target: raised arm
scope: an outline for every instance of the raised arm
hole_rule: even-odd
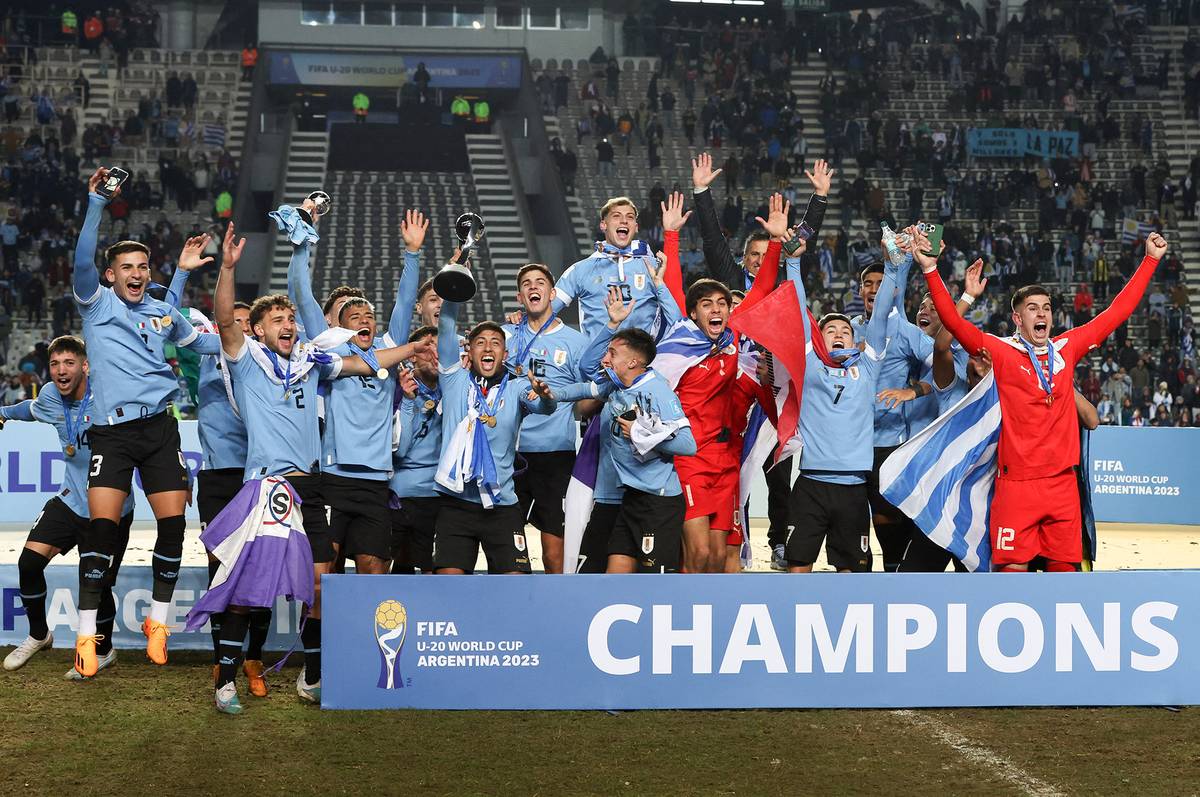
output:
[[[790,205],[779,193],[771,195],[768,204],[769,210],[767,219],[755,217],[763,229],[772,236],[753,284],[746,297],[732,315],[736,315],[738,311],[747,311],[773,291],[778,281],[778,274],[782,249],[781,241],[787,236],[787,221]]]
[[[1069,332],[1072,339],[1081,343],[1087,349],[1098,345],[1128,319],[1137,306],[1145,292],[1160,260],[1167,250],[1167,242],[1159,233],[1153,233],[1146,239],[1146,255],[1129,281],[1106,309],[1097,314],[1095,318]]]
[[[246,336],[234,318],[235,288],[235,268],[245,244],[245,239],[235,243],[234,227],[232,222],[227,229],[223,242],[223,255],[214,297],[214,309],[222,350],[226,356],[236,360],[245,344]]]
[[[311,244],[305,242],[294,246],[287,273],[288,294],[295,304],[306,334],[309,339],[313,338],[329,329],[329,324],[312,292],[310,262]]]
[[[702,241],[702,249],[710,274],[716,279],[730,286],[739,286],[741,269],[738,265],[722,232],[710,185],[723,170],[712,170],[712,157],[703,151],[692,163],[693,193],[699,218]]]
[[[934,340],[934,356],[932,368],[935,386],[942,389],[948,387],[956,376],[954,358],[951,346],[953,336],[944,321]],[[987,279],[982,277],[983,263],[981,259],[977,259],[966,271],[964,293],[955,306],[957,316],[962,317],[986,289]]]
[[[437,348],[440,373],[448,373],[461,366],[461,347],[458,341],[457,322],[460,303],[444,300],[441,309],[439,320],[439,330]]]
[[[661,203],[662,221],[664,229],[664,252],[666,256],[666,263],[662,274],[663,280],[681,312],[686,307],[686,300],[679,254],[679,232],[691,216],[693,211],[683,212],[684,196],[679,192],[674,192],[668,198],[667,202]]]
[[[873,312],[865,330],[865,339],[868,346],[874,350],[876,358],[881,356],[887,345],[887,332],[888,312]],[[884,276],[876,300],[876,309],[891,307],[892,294],[898,290],[897,277],[900,269],[889,261],[885,263]]]
[[[174,307],[179,308],[185,288],[191,272],[214,261],[211,256],[205,257],[203,253],[205,248],[211,240],[211,236],[205,233],[187,239],[179,256],[176,268],[166,294],[165,300]]]
[[[928,239],[918,231],[914,231],[913,250],[914,259],[923,271],[930,292],[931,298],[943,324],[960,343],[969,354],[975,355],[984,347],[986,338],[984,333],[957,313],[955,304],[937,270],[936,258],[924,254],[924,250],[930,245]],[[872,313],[872,321],[877,316],[886,318],[886,313]]]
[[[396,299],[389,320],[388,333],[393,343],[401,343],[407,339],[415,306],[417,292],[420,282],[420,250],[430,223],[420,211],[408,210],[405,218],[401,223],[401,231],[405,242],[404,263],[402,274],[398,286]]]
[[[811,171],[806,170],[805,174],[812,184],[815,192],[810,196],[802,221],[813,230],[813,239],[819,233],[827,207],[830,188],[835,170],[830,168],[825,160],[817,159]]]
[[[95,192],[108,176],[108,168],[100,167],[90,176],[88,186],[89,190],[87,211],[76,245],[73,268],[73,289],[76,299],[82,303],[89,304],[95,299],[100,289],[99,275],[95,263],[99,227],[103,211],[109,200]],[[121,192],[119,188],[114,197]]]
[[[182,298],[190,275],[190,273],[181,268],[177,267],[173,274],[164,299],[167,303],[176,308],[180,307]]]

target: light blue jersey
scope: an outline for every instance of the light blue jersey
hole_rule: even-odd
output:
[[[433,497],[439,494],[436,488],[435,479],[442,447],[441,388],[429,389],[422,384],[415,399],[402,398],[399,410],[401,418],[401,432],[397,449],[393,455],[393,474],[389,485],[393,493],[400,498]]]
[[[832,368],[824,364],[814,351],[805,328],[806,360],[799,429],[803,445],[799,469],[809,478],[839,484],[862,484],[873,465],[872,428],[862,421],[871,416],[884,354],[887,317],[879,313],[864,328],[866,345],[856,361],[844,368]],[[890,297],[895,289],[895,267],[888,264],[878,297]],[[801,307],[807,306],[802,280],[794,280]]]
[[[521,365],[523,375],[529,373],[546,382],[552,389],[580,381],[583,377],[580,361],[589,341],[583,334],[556,319],[553,327],[537,335],[525,324],[518,326],[507,324],[503,326],[507,343],[507,362],[513,366]],[[576,446],[577,428],[571,403],[561,402],[552,415],[527,415],[522,422],[518,448],[520,452],[574,451]],[[518,362],[518,356],[525,354],[523,361]]]
[[[532,401],[527,398],[530,386],[527,379],[515,377],[489,388],[488,400],[495,412],[495,426],[488,425],[485,431],[495,464],[499,496],[496,505],[511,505],[517,503],[513,479],[513,464],[520,427],[524,416],[531,413],[551,415],[557,406],[557,401],[538,398]],[[442,447],[451,440],[459,424],[468,415],[468,408],[477,388],[473,374],[462,364],[456,332],[459,303],[444,301],[439,320],[438,354],[439,358],[439,386],[442,392]],[[468,482],[460,494],[438,485],[438,492],[481,504],[477,482]],[[491,391],[499,391],[498,397]]]
[[[651,268],[657,269],[658,263],[652,252],[644,255],[618,257],[597,253],[568,267],[555,283],[556,297],[553,301],[553,308],[558,312],[577,301],[580,328],[587,339],[593,338],[598,330],[608,322],[607,300],[609,287],[619,287],[626,301],[633,300],[635,304],[631,313],[621,326],[641,328],[657,338],[670,326],[661,316],[659,293],[651,275]]]
[[[944,414],[966,396],[969,390],[967,370],[969,357],[957,340],[953,340],[951,344],[951,350],[954,357],[954,377],[948,386],[942,388],[935,383],[931,373],[927,381],[933,386],[938,408],[938,414]]]
[[[135,304],[128,304],[119,298],[111,288],[100,285],[94,262],[98,228],[105,202],[101,196],[90,194],[87,214],[76,248],[73,277],[75,298],[83,323],[83,335],[88,347],[94,408],[93,425],[114,425],[162,413],[179,390],[177,378],[163,354],[167,341],[201,354],[217,354],[220,349],[219,336],[200,335],[178,310],[167,303],[147,296]]]
[[[665,425],[687,421],[678,398],[665,378],[652,369],[648,369],[629,386],[613,389],[599,417],[602,423],[601,434],[607,436],[607,453],[620,484],[625,487],[660,496],[672,496],[681,494],[681,489],[674,465],[674,456],[690,456],[695,454],[696,446],[690,428],[685,425],[678,428],[673,436],[659,443],[645,462],[639,459],[631,441],[623,436],[617,417],[636,408],[644,415],[657,415]]]
[[[197,401],[198,433],[204,459],[203,466],[205,470],[245,468],[248,441],[245,425],[230,403],[225,379],[222,373],[222,356],[200,356]],[[166,300],[177,308],[190,273],[177,268],[168,289]],[[185,311],[190,322],[196,319],[197,311],[189,309]],[[202,328],[208,325],[208,319],[193,325]]]
[[[382,376],[356,376],[337,379],[329,386],[325,406],[326,425],[323,439],[322,470],[338,476],[382,481],[391,479],[393,471],[392,431],[394,398],[396,384],[393,371],[389,369]],[[314,337],[328,330],[328,323],[312,292],[309,264],[311,245],[295,246],[288,273],[289,294],[296,305],[307,334]],[[419,284],[420,268],[419,254],[407,252],[387,335],[374,338],[371,349],[385,348],[406,342]],[[352,341],[331,351],[343,357],[358,355],[370,360],[371,355]]]
[[[224,356],[232,377],[235,398],[248,432],[248,449],[244,475],[246,480],[295,472],[318,473],[321,454],[321,442],[316,402],[316,388],[319,379],[334,379],[341,371],[341,359],[335,355],[331,363],[314,367],[287,389],[270,379],[250,353],[250,347],[263,345],[247,337],[236,359]]]
[[[933,353],[922,364],[919,379],[934,388],[930,393],[905,403],[907,407],[906,416],[909,437],[913,436],[923,430],[945,411],[942,407],[942,399],[937,392],[933,372]],[[965,386],[965,377],[968,355],[957,341],[952,341],[951,349],[956,377],[950,388],[953,392],[955,384],[960,383]],[[959,399],[967,392],[964,388]],[[962,380],[958,378],[959,373],[963,375]]]
[[[932,360],[933,340],[907,319],[904,312],[904,290],[912,261],[910,257],[899,267],[887,264],[896,271],[896,291],[892,302],[885,301],[882,285],[876,297],[872,318],[878,313],[887,313],[886,350],[877,381],[877,391],[908,387],[911,380],[919,378],[923,367]],[[935,401],[925,405],[912,402],[903,402],[897,406],[889,408],[882,402],[875,402],[873,445],[877,447],[894,447],[903,443],[932,420],[925,418]],[[860,315],[853,323],[857,341],[864,337],[867,324]]]
[[[44,422],[54,427],[58,436],[65,466],[63,483],[58,496],[72,512],[83,518],[89,518],[87,498],[88,471],[91,457],[88,431],[92,424],[91,406],[92,398],[85,393],[84,401],[67,400],[55,387],[45,386],[35,399],[0,408],[0,419]],[[123,505],[122,516],[131,513],[135,507],[131,493]]]

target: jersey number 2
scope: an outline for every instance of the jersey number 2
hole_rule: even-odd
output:
[[[295,407],[298,409],[305,409],[305,405],[303,401],[304,397],[304,392],[302,388],[295,393]]]

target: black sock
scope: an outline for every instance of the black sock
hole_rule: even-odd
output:
[[[106,656],[113,648],[113,642],[112,638],[116,616],[116,609],[115,600],[111,588],[106,588],[102,595],[97,617],[97,634],[102,637],[97,644],[97,655]]]
[[[99,608],[103,592],[108,582],[109,570],[114,560],[115,546],[120,534],[118,523],[105,518],[99,518],[90,520],[88,537],[80,546],[79,572],[80,578],[78,610],[95,610]]]
[[[50,560],[44,556],[30,549],[26,548],[21,551],[18,561],[20,594],[29,625],[29,636],[43,641],[49,633],[46,617],[47,584],[44,571]]]
[[[305,657],[305,682],[309,685],[315,685],[321,681],[321,620],[310,617],[305,620],[305,624],[301,634],[301,641],[303,645]]]
[[[157,520],[157,536],[152,559],[153,588],[152,593],[153,600],[161,602],[171,602],[180,567],[186,523],[184,515],[178,515]]]
[[[220,654],[220,637],[224,612],[218,612],[210,615],[209,623],[212,641],[213,657],[213,665],[219,664]],[[210,560],[208,564],[209,577],[207,582],[210,586],[220,565],[219,561]]]
[[[242,660],[242,652],[247,630],[249,615],[244,613],[238,613],[227,611],[223,620],[220,643],[221,654],[218,661],[219,671],[217,682],[217,689],[235,681],[237,669]]]
[[[261,661],[263,656],[263,647],[269,633],[272,616],[272,609],[252,609],[249,615],[249,629],[246,656],[247,660]]]

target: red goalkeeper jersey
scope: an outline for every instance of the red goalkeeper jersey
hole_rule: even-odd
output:
[[[1074,401],[1073,375],[1076,364],[1130,316],[1145,291],[1159,261],[1146,256],[1128,283],[1108,308],[1087,323],[1052,339],[1052,346],[1035,353],[1044,377],[1051,349],[1054,354],[1052,401],[1048,403],[1046,391],[1024,344],[1017,337],[1001,338],[983,332],[960,316],[937,270],[925,274],[933,301],[944,324],[972,356],[984,348],[991,354],[1002,414],[1001,432],[998,450],[998,476],[1014,480],[1027,480],[1059,475],[1078,465],[1080,456],[1079,423]]]

